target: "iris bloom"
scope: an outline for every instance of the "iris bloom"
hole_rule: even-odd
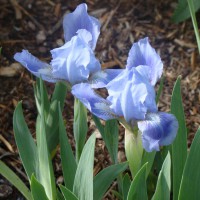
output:
[[[122,71],[119,75],[114,78],[105,86],[108,91],[108,97],[105,99],[98,95],[91,87],[88,83],[83,83],[72,86],[72,94],[81,101],[93,114],[102,119],[106,120],[116,118],[120,120],[123,118],[132,130],[136,124],[141,132],[143,146],[146,151],[150,152],[154,150],[159,151],[160,146],[171,144],[175,138],[178,127],[178,123],[174,115],[162,112],[159,112],[155,101],[155,93],[154,86],[159,78],[161,77],[163,66],[162,62],[159,56],[150,45],[147,38],[145,38],[136,43],[134,43],[129,53],[126,69]]]
[[[33,74],[38,77],[40,77],[44,80],[49,82],[66,81],[73,85],[82,82],[88,82],[94,87],[103,87],[113,78],[121,71],[118,70],[113,73],[113,70],[107,70],[101,71],[100,61],[95,57],[94,51],[100,31],[100,24],[98,20],[87,13],[87,4],[80,4],[73,12],[64,16],[63,24],[64,32],[65,44],[58,48],[51,50],[52,58],[51,62],[48,63],[41,61],[35,57],[26,50],[24,50],[20,53],[16,53],[14,56],[14,59],[19,62]]]

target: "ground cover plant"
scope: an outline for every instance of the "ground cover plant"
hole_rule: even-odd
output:
[[[117,178],[117,190],[111,191],[118,199],[169,199],[171,194],[175,199],[186,199],[192,195],[194,199],[199,197],[197,184],[193,184],[195,179],[198,183],[199,177],[196,172],[198,168],[198,131],[191,147],[189,155],[187,157],[187,134],[180,90],[180,78],[178,78],[174,86],[171,104],[171,113],[159,112],[156,104],[162,91],[163,83],[161,82],[156,96],[154,86],[162,75],[163,65],[161,58],[151,46],[147,37],[134,43],[128,54],[127,64],[124,69],[110,69],[102,70],[99,62],[94,53],[100,26],[98,20],[87,14],[87,4],[80,4],[73,13],[64,16],[64,34],[66,43],[62,46],[51,51],[53,59],[50,64],[40,61],[25,50],[15,54],[14,58],[27,68],[32,73],[39,78],[34,86],[34,94],[38,113],[36,125],[36,144],[31,135],[23,116],[21,102],[16,106],[13,123],[16,141],[22,161],[30,183],[30,190],[16,177],[10,176],[12,172],[1,161],[1,173],[13,183],[24,195],[28,199],[102,199],[112,182]],[[86,107],[93,115],[93,119],[105,143],[113,163],[114,164],[102,170],[93,179],[93,170],[95,139],[94,133],[86,141],[86,136],[88,129]],[[67,92],[71,92],[75,96],[73,129],[75,141],[75,157],[66,136],[65,127],[67,122],[63,123],[62,112]],[[55,155],[58,145],[60,147],[64,182],[65,186],[56,184],[51,161]],[[119,162],[117,156],[118,150],[118,122],[125,128],[125,152],[128,162]],[[51,98],[48,97],[47,91],[42,79],[51,82],[57,82]],[[102,87],[107,89],[109,95],[105,99],[95,92]],[[152,165],[159,175],[157,180],[151,178],[155,175]],[[170,178],[171,162],[174,175]],[[146,187],[152,184],[156,187],[152,190]],[[127,169],[131,170],[131,174],[122,173]],[[166,147],[175,140],[172,146]],[[100,119],[106,120],[105,125]],[[173,181],[173,189],[170,188]]]

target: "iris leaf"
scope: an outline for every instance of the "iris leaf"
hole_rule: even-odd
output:
[[[175,115],[178,121],[179,125],[179,126],[178,132],[176,138],[172,145],[172,159],[173,179],[173,199],[176,200],[178,199],[178,194],[183,172],[184,167],[187,156],[187,131],[186,127],[184,111],[182,102],[181,91],[181,84],[180,77],[178,77],[173,90],[171,104],[171,113]]]
[[[170,198],[171,180],[171,163],[170,154],[169,151],[163,163],[162,168],[159,174],[157,183],[156,190],[153,197],[152,196],[152,200],[169,200]]]
[[[111,184],[117,177],[120,173],[127,169],[128,165],[128,163],[121,163],[119,164],[113,165],[108,167],[104,169],[95,176],[94,181],[94,198],[92,198],[96,200],[100,200],[104,197],[103,196],[108,189]]]
[[[19,153],[21,159],[27,175],[30,182],[32,174],[37,174],[38,158],[37,150],[36,145],[32,136],[28,128],[23,115],[22,107],[22,103],[20,102],[19,102],[14,112],[13,121],[14,133],[15,139]]]
[[[0,174],[6,178],[11,183],[16,187],[27,200],[32,200],[32,196],[30,191],[20,178],[7,166],[0,160]]]
[[[200,179],[200,164],[199,160],[200,156],[200,127],[195,135],[194,139],[190,148],[190,153],[189,151],[188,157],[186,161],[183,173],[180,189],[179,194],[179,200],[198,199],[200,199],[199,181]]]
[[[84,147],[78,164],[74,181],[73,189],[73,193],[81,200],[93,200],[93,172],[94,156],[95,138],[95,134],[93,134],[88,140]]]
[[[73,189],[74,179],[77,167],[75,158],[69,142],[68,139],[65,128],[60,108],[59,110],[59,130],[60,146],[60,150],[62,165],[63,174],[64,178],[65,186],[70,190],[72,190]]]
[[[146,165],[148,164],[144,164],[138,172],[134,178],[132,182],[128,193],[127,200],[148,200],[147,192],[146,181]]]

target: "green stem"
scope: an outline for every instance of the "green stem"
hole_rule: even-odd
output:
[[[194,5],[193,0],[187,0],[190,12],[190,14],[191,16],[194,29],[197,42],[199,53],[200,55],[200,36],[199,32],[196,18],[195,13]]]
[[[129,166],[132,176],[133,179],[134,177],[139,170],[141,166],[142,155],[143,153],[143,148],[141,139],[141,135],[139,132],[136,136],[133,132],[126,129],[125,130],[125,151],[126,157],[129,163]]]

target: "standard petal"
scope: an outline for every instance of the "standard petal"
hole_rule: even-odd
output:
[[[92,49],[95,49],[98,37],[100,33],[100,25],[99,21],[95,18],[87,14],[87,5],[84,3],[77,6],[77,7],[74,11],[74,12],[67,14],[64,17],[63,24],[65,41],[67,42],[67,41],[71,40],[72,37],[76,35],[77,31],[80,29],[85,29],[89,32],[90,32],[92,36],[92,40],[89,43],[89,44]]]
[[[159,151],[160,146],[170,145],[174,140],[176,136],[178,128],[178,123],[174,115],[167,113],[162,112],[158,112],[156,113],[149,113],[146,115],[146,119],[143,121],[139,121],[138,123],[138,127],[139,129],[142,133],[142,140],[144,149],[148,152],[155,151],[153,150]]]
[[[122,69],[106,69],[104,70],[100,70],[92,74],[89,78],[89,83],[90,83],[92,88],[101,88],[106,87],[107,84],[116,77],[124,70]]]
[[[141,120],[145,119],[145,116],[147,112],[157,112],[157,107],[155,101],[155,91],[151,84],[149,83],[147,79],[140,75],[136,69],[132,68],[133,69],[126,69],[122,71],[119,75],[110,82],[108,83],[106,87],[108,90],[109,95],[107,99],[111,102],[111,109],[113,109],[117,115],[121,116],[125,116],[124,117],[129,124],[133,120]]]
[[[131,84],[127,84],[122,93],[121,104],[122,110],[125,118],[127,122],[131,122],[131,120],[144,119],[148,109],[144,103],[146,98],[147,98],[148,92],[145,84],[141,83],[134,86]]]
[[[120,74],[120,75],[115,78],[106,85],[107,91],[108,89],[109,97],[108,95],[107,100],[111,102],[111,109],[113,109],[116,114],[120,116],[123,116],[122,106],[121,103],[121,99],[123,94],[122,93],[128,81],[128,74],[127,76],[128,70],[124,69]]]
[[[53,59],[52,58],[51,64],[53,68],[53,73],[55,77],[58,77],[63,79],[69,82],[73,85],[78,83],[83,82],[88,80],[90,74],[100,70],[100,65],[99,61],[95,58],[94,52],[91,49],[79,35],[73,37],[70,41],[66,43],[61,47],[54,49],[51,51]]]
[[[143,76],[144,75],[145,77],[147,72],[148,71],[149,75],[148,76],[151,84],[154,85],[155,85],[159,78],[161,77],[163,69],[163,64],[160,57],[156,52],[154,48],[153,49],[149,43],[148,38],[144,38],[144,39],[139,40],[139,42],[133,44],[132,48],[130,49],[127,61],[127,66],[125,66],[129,69],[133,67],[137,67],[141,65],[144,65],[149,67],[149,70],[145,70],[147,71],[140,70],[138,70],[142,73],[144,72]]]
[[[89,84],[85,83],[80,83],[82,84],[77,84],[72,87],[72,94],[84,104],[88,109],[91,112],[98,117],[104,120],[107,120],[117,118],[117,117],[112,111],[109,106],[111,106],[110,105],[109,101],[106,100],[94,92],[94,91]]]
[[[52,73],[52,67],[48,64],[46,63],[41,61],[37,58],[31,54],[26,50],[22,50],[22,52],[21,53],[17,53],[14,55],[14,59],[19,62],[33,74],[38,77],[40,77],[44,80],[50,82],[55,82],[59,80],[55,78]]]
[[[83,42],[84,40],[87,45],[92,39],[92,36],[90,32],[85,29],[79,29],[77,32],[77,34],[81,40],[82,38]]]

